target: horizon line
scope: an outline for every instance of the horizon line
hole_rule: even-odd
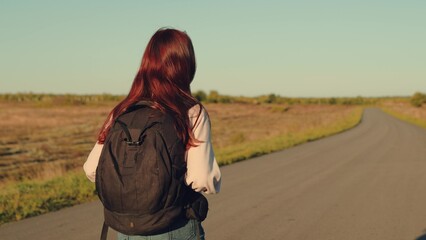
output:
[[[215,90],[206,91],[202,90],[195,90],[197,91],[192,91],[192,95],[200,91],[201,91],[207,94],[210,92],[214,91],[218,92],[220,96],[238,97],[242,97],[253,98],[265,96],[274,95],[281,98],[359,98],[357,97],[366,98],[408,98],[412,96],[417,93],[422,93],[421,91],[417,91],[410,95],[390,95],[368,96],[359,95],[347,96],[287,96],[275,93],[260,94],[254,96],[227,94],[221,94],[219,91]],[[108,92],[100,93],[69,93],[71,92],[66,93],[42,92],[24,91],[22,92],[0,92],[0,95],[16,95],[20,94],[27,95],[33,94],[38,95],[54,95],[58,96],[65,95],[87,96],[100,95],[124,96],[128,94],[124,94],[106,93]]]

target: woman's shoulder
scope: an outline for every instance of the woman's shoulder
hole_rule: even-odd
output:
[[[188,114],[190,118],[203,118],[207,116],[207,111],[206,111],[204,106],[200,103],[199,103],[195,105],[188,110]]]
[[[189,119],[194,130],[195,129],[204,128],[210,126],[210,119],[207,111],[203,105],[202,104],[198,104],[194,106],[188,111]]]

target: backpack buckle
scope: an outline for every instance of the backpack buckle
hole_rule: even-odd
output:
[[[142,141],[126,141],[127,145],[132,146],[137,146],[141,145]]]

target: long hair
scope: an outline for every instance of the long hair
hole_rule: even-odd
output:
[[[202,106],[196,98],[191,95],[190,86],[195,74],[196,68],[195,54],[191,40],[185,32],[173,29],[161,28],[153,35],[148,44],[143,55],[140,67],[135,77],[129,93],[109,114],[100,131],[98,138],[98,143],[103,143],[116,118],[130,106],[141,100],[148,100],[154,103],[153,107],[172,115],[175,120],[175,128],[179,137],[184,143],[187,149],[192,146],[196,146],[199,142],[194,136],[190,123],[188,114],[188,110],[195,105],[199,104],[201,113]]]

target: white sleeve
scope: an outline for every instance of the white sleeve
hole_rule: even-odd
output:
[[[220,191],[221,181],[221,173],[219,167],[215,158],[213,148],[211,142],[211,127],[210,120],[206,111],[202,108],[199,118],[190,116],[190,118],[192,125],[197,124],[193,128],[195,138],[201,142],[195,147],[191,147],[187,152],[187,168],[186,183],[191,186],[195,191],[199,192],[203,191],[204,193],[211,194],[217,193]]]
[[[90,153],[86,161],[83,166],[84,172],[85,170],[86,175],[90,181],[95,182],[96,173],[96,169],[98,164],[101,152],[102,152],[103,144],[101,144],[97,142]]]

